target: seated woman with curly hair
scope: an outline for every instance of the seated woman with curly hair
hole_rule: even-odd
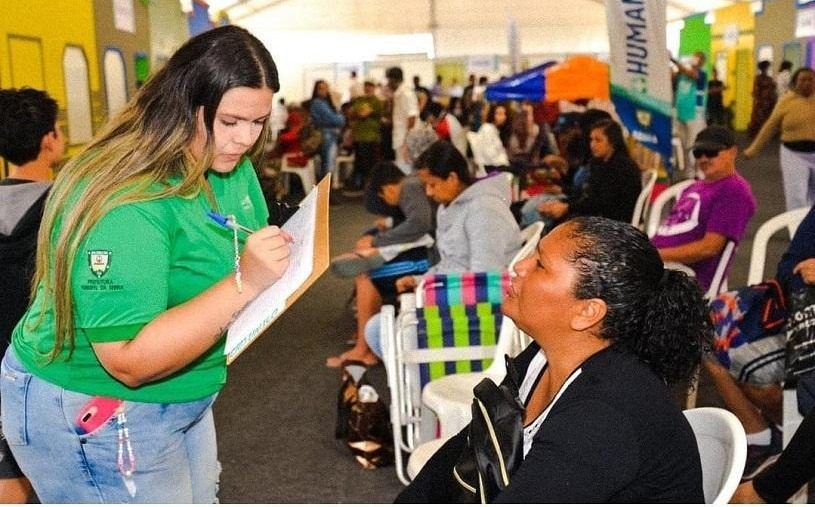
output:
[[[492,501],[502,503],[703,503],[701,460],[691,427],[672,397],[668,385],[689,379],[710,342],[711,332],[705,304],[694,281],[682,273],[665,269],[657,252],[644,234],[627,224],[599,217],[578,217],[559,226],[541,240],[536,253],[515,266],[517,274],[501,310],[535,341],[513,361],[520,378],[519,399],[523,406],[523,460],[509,476],[509,482]],[[462,488],[452,470],[467,444],[469,427],[446,442],[396,500],[402,503],[445,502],[458,498]]]

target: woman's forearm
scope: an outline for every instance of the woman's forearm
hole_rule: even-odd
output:
[[[231,274],[197,297],[166,311],[145,326],[134,339],[114,342],[94,343],[94,349],[102,364],[110,374],[126,385],[134,387],[165,377],[181,369],[195,360],[217,343],[240,312],[259,292],[250,286],[244,286],[242,292],[238,292],[235,277]]]

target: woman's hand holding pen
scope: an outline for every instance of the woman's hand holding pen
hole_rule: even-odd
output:
[[[267,226],[255,232],[248,236],[240,262],[243,285],[256,293],[260,292],[277,281],[282,276],[289,264],[289,244],[293,242],[292,237],[285,231],[276,226]]]

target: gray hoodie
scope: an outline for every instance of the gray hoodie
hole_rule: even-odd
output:
[[[9,342],[12,330],[24,313],[28,305],[30,284],[34,269],[37,235],[41,221],[44,203],[51,183],[22,180],[8,178],[0,182],[0,293],[3,299],[0,309],[0,353],[4,352]]]
[[[431,268],[430,272],[449,273],[470,271],[477,272],[504,270],[521,245],[520,230],[509,208],[510,186],[503,174],[500,173],[477,181],[470,186],[448,205],[439,207],[437,213],[436,244],[441,261]]]

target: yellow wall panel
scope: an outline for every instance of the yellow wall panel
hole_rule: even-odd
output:
[[[41,89],[45,89],[44,70],[44,64],[42,50],[42,42],[38,39],[25,37],[9,36],[8,41],[8,47],[10,59],[10,76],[12,86],[16,88],[27,86],[32,88]]]
[[[95,38],[93,4],[92,0],[1,0],[0,5],[0,87],[16,87],[19,80],[16,75],[12,80],[11,51],[28,50],[19,46],[18,41],[25,39],[41,40],[41,69],[43,88],[57,100],[63,117],[66,105],[65,80],[63,73],[63,56],[67,45],[82,47],[88,60],[88,77],[91,95],[98,95],[100,90],[99,64]],[[35,79],[36,72],[32,63],[30,68],[27,63],[23,70],[26,80]],[[19,64],[15,62],[15,71]]]
[[[727,55],[727,75],[725,79],[727,86],[725,90],[723,99],[725,104],[731,104],[734,111],[734,119],[733,123],[736,130],[744,130],[749,122],[752,106],[751,91],[755,65],[753,53],[755,43],[754,30],[755,26],[754,19],[749,3],[741,3],[714,11],[715,20],[711,27],[711,55],[717,55],[723,52]],[[736,53],[740,51],[738,59]]]

